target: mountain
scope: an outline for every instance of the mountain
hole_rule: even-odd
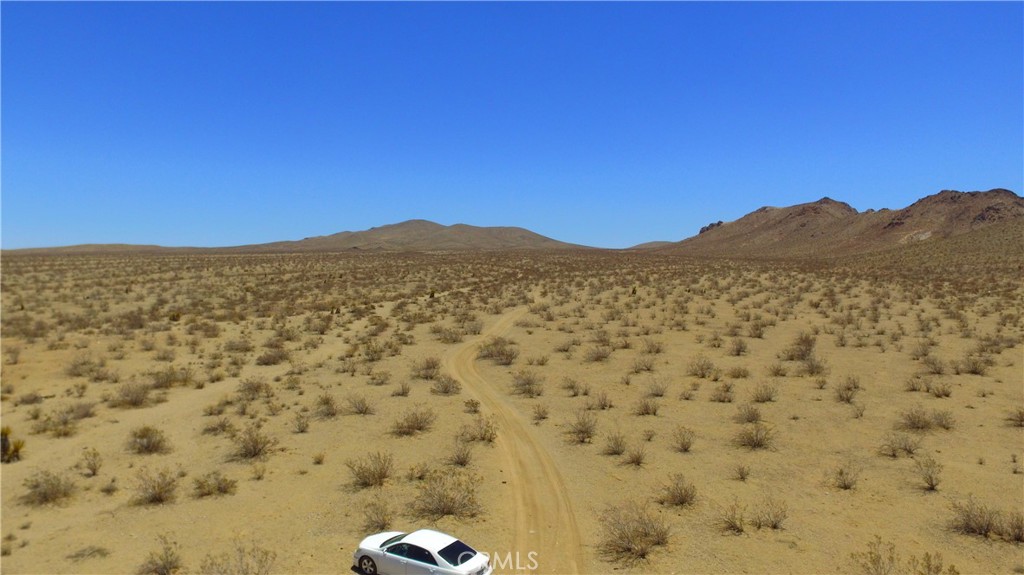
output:
[[[404,222],[372,228],[364,231],[346,231],[330,235],[311,237],[300,240],[217,248],[173,248],[119,244],[94,244],[49,248],[37,248],[11,251],[20,254],[43,253],[75,254],[80,253],[123,253],[186,252],[269,253],[361,251],[381,252],[394,251],[416,252],[437,251],[501,250],[581,249],[586,247],[558,241],[519,227],[480,227],[462,224],[447,226],[424,220],[410,220]]]
[[[716,222],[702,229],[698,235],[654,250],[660,253],[702,256],[778,259],[834,257],[873,252],[904,245],[953,237],[1003,221],[1024,218],[1024,199],[1008,189],[994,189],[983,192],[965,192],[946,190],[924,198],[905,208],[897,210],[882,209],[859,212],[847,204],[826,198],[813,202],[783,208],[763,207],[732,222]]]

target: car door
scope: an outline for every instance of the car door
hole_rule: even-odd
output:
[[[425,549],[415,545],[407,545],[406,554],[407,561],[405,575],[439,575],[447,571],[440,569],[432,553]]]
[[[408,561],[408,552],[409,544],[398,542],[383,549],[381,559],[378,563],[378,572],[384,575],[403,575],[406,573]]]

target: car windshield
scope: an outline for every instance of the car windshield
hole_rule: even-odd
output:
[[[475,556],[477,552],[463,542],[457,540],[439,551],[438,553],[445,561],[454,566],[459,566]]]
[[[402,540],[407,534],[401,533],[390,538],[380,544],[380,548],[383,548],[389,545],[398,541]]]

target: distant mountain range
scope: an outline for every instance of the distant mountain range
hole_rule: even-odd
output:
[[[986,192],[963,192],[946,190],[924,198],[905,208],[897,210],[882,209],[860,212],[845,203],[826,198],[813,202],[783,208],[763,207],[732,222],[715,222],[704,227],[699,234],[681,241],[668,244],[654,242],[637,247],[657,253],[756,259],[825,258],[874,252],[896,247],[957,236],[1007,220],[1024,219],[1024,199],[1007,189],[994,189]]]
[[[920,244],[958,236],[1007,221],[1024,221],[1024,199],[1008,189],[995,189],[984,192],[963,192],[946,190],[924,198],[903,209],[859,212],[845,203],[826,198],[813,202],[783,208],[763,207],[732,222],[716,221],[702,228],[699,234],[679,242],[656,241],[634,246],[632,251],[705,257],[774,259],[829,258],[876,252],[902,246]],[[410,220],[363,231],[348,231],[298,240],[220,248],[169,248],[149,245],[93,244],[53,248],[40,248],[6,251],[10,253],[133,253],[166,252],[270,253],[316,252],[410,252],[492,250],[549,250],[598,249],[562,242],[519,227],[480,227],[463,224],[447,226],[424,220]]]

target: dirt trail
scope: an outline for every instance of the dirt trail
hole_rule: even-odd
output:
[[[501,453],[509,482],[515,493],[515,536],[513,554],[518,551],[522,566],[528,566],[528,553],[535,552],[536,569],[530,572],[553,574],[586,573],[586,564],[579,531],[562,477],[554,461],[536,437],[534,427],[508,402],[506,390],[500,390],[482,378],[474,363],[480,342],[489,337],[506,333],[527,310],[521,307],[506,314],[481,335],[450,350],[443,359],[444,367],[450,375],[463,383],[469,393],[481,402],[482,413],[494,415],[499,426],[496,444]]]

